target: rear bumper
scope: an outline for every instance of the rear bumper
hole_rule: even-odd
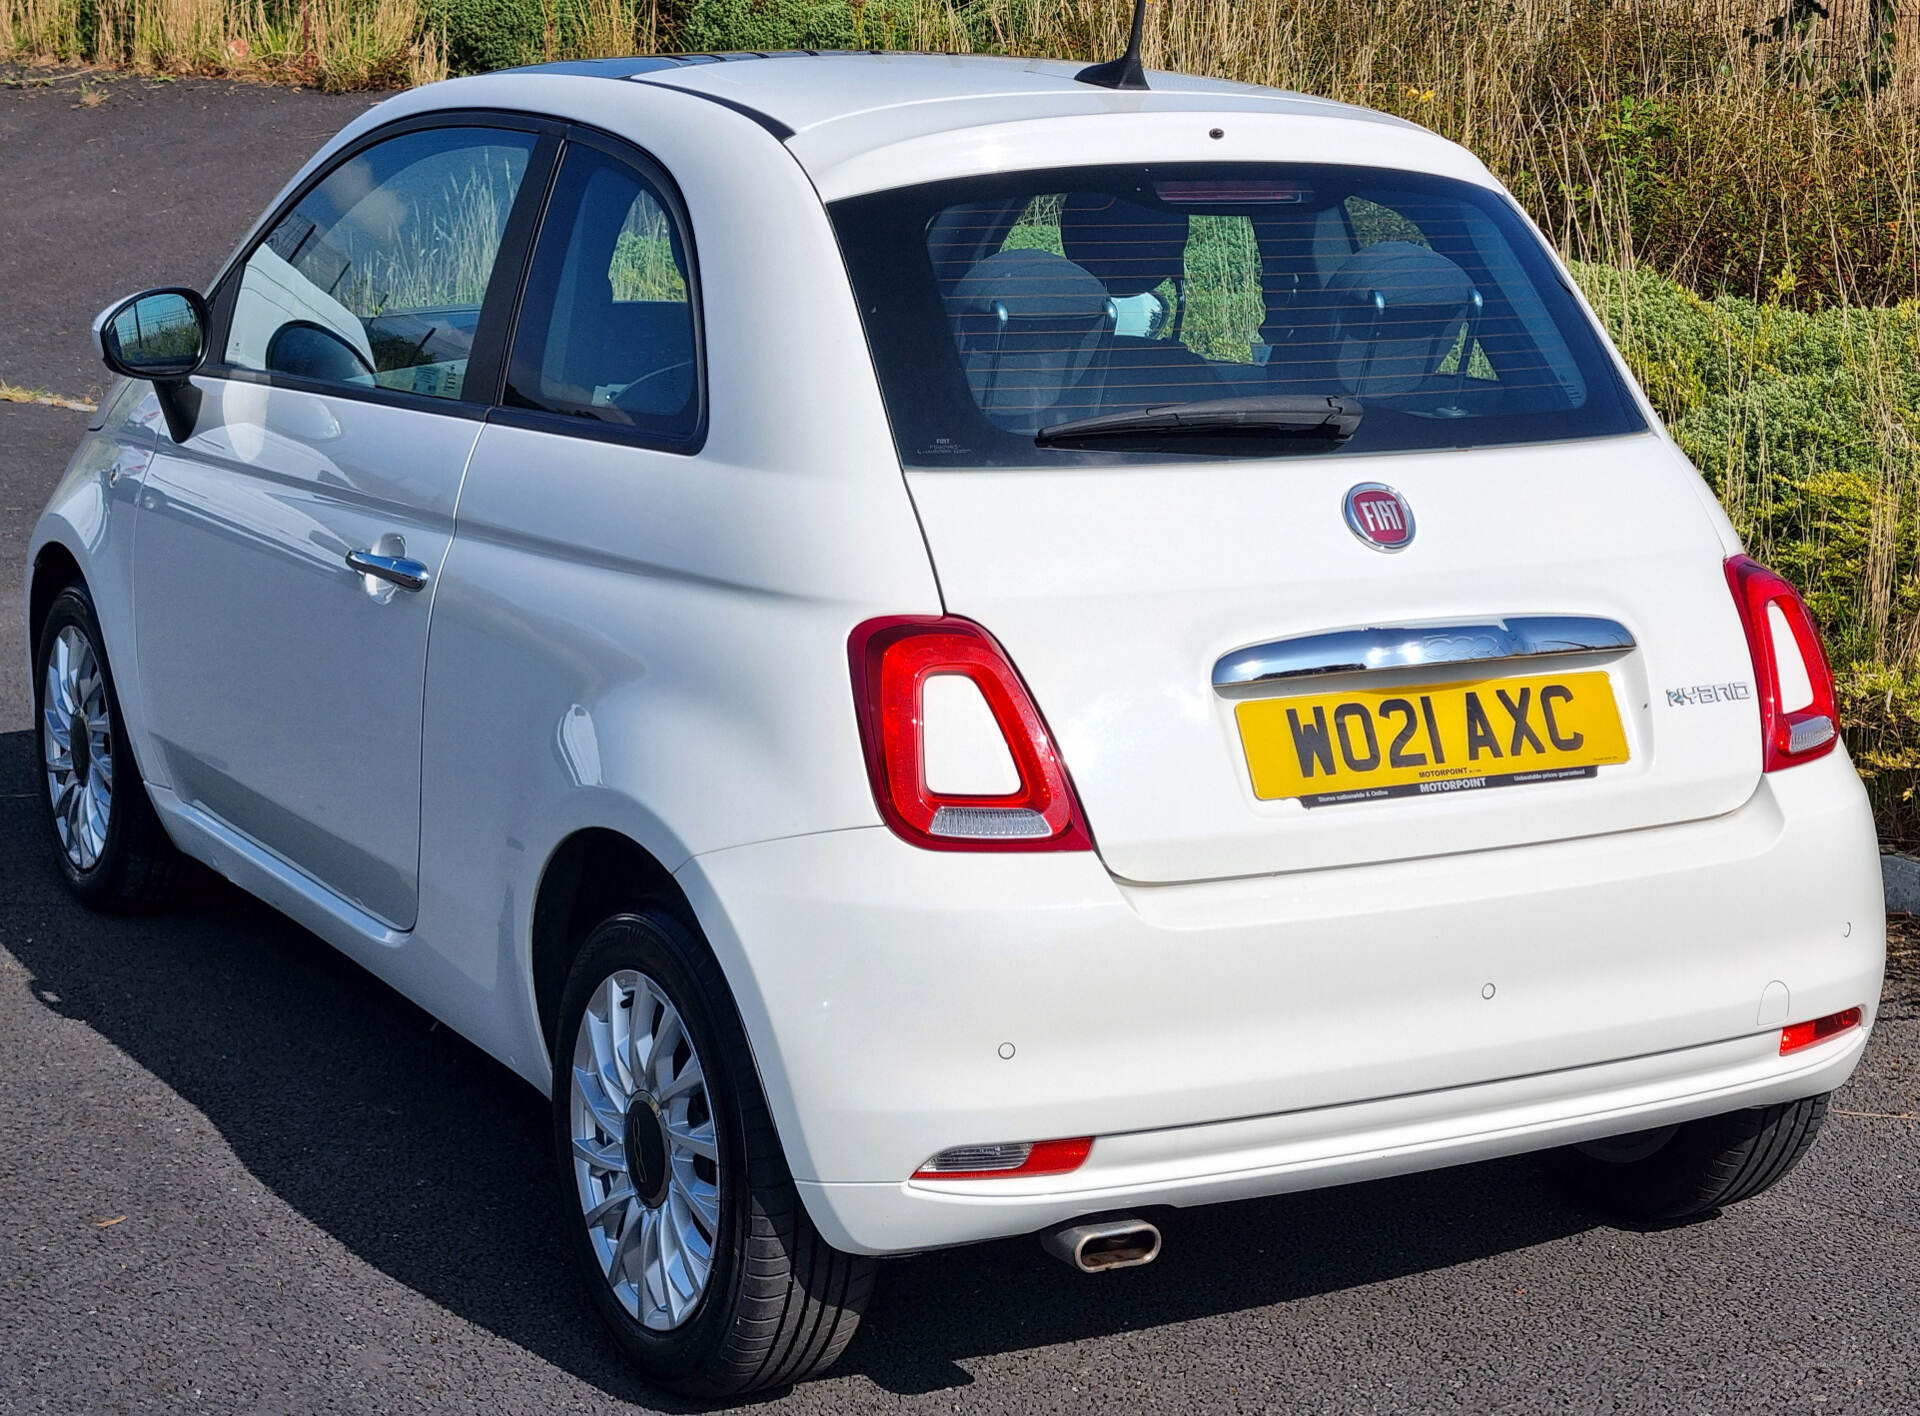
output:
[[[775,841],[695,858],[679,874],[733,985],[794,1175],[828,1241],[861,1252],[897,1252],[1029,1231],[1076,1215],[1136,1205],[1206,1203],[1481,1159],[1831,1090],[1852,1071],[1866,1028],[1788,1058],[1777,1056],[1778,1026],[1878,1000],[1885,948],[1878,856],[1864,796],[1843,753],[1767,779],[1746,807],[1711,821],[1547,845],[1237,881],[1143,888],[1118,885],[1091,855],[974,855],[920,852],[878,828]],[[934,1152],[956,1144],[1095,1135],[1090,1160],[1074,1174],[1031,1181],[911,1182],[906,1178]]]
[[[1084,1165],[1072,1175],[1023,1181],[840,1184],[800,1183],[810,1213],[831,1243],[856,1252],[889,1252],[905,1234],[922,1246],[952,1245],[1040,1229],[1091,1213],[1159,1205],[1190,1206],[1282,1193],[1494,1158],[1831,1091],[1852,1072],[1866,1036],[1857,1030],[1805,1054],[1781,1060],[1773,1033],[1655,1056],[1418,1095],[1210,1124],[1100,1137]]]

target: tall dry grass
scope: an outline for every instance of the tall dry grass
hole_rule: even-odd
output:
[[[167,74],[230,75],[338,89],[398,86],[429,82],[447,75],[442,35],[424,22],[419,0],[141,0],[0,0],[0,57],[31,61],[102,64]]]
[[[614,57],[655,52],[662,46],[661,7],[652,0],[575,0],[568,15],[568,28],[563,40],[555,28],[550,0],[546,10],[547,49],[549,57],[586,58]]]
[[[1689,0],[1156,0],[1148,10],[1146,54],[1151,65],[1282,87],[1364,104],[1418,121],[1471,148],[1502,178],[1563,248],[1580,258],[1649,264],[1693,286],[1805,304],[1890,301],[1920,296],[1920,72],[1896,72],[1892,83],[1874,80],[1864,47],[1832,47],[1818,30],[1779,43],[1756,42],[1752,32],[1782,0],[1708,6]],[[1124,42],[1130,0],[983,0],[958,8],[930,0],[971,46],[1025,55],[1113,54]]]

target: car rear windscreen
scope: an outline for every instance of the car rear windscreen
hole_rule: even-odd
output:
[[[1632,433],[1645,427],[1606,350],[1538,239],[1502,194],[1451,179],[1364,167],[1233,163],[1071,168],[944,181],[845,199],[829,209],[854,285],[902,462],[911,467],[1027,467],[1228,455],[1334,455],[1538,443]],[[1123,435],[1063,447],[1053,433],[1080,420],[1225,399],[1301,406],[1324,397],[1362,412],[1348,439],[1271,436],[1138,446]]]

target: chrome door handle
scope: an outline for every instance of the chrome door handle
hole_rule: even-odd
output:
[[[370,575],[409,591],[418,591],[428,583],[430,571],[424,564],[407,558],[378,554],[368,549],[346,551],[345,563],[349,569],[361,574]]]

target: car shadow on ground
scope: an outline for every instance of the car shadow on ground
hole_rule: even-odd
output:
[[[182,909],[143,918],[100,918],[67,903],[42,841],[30,732],[0,733],[0,899],[46,904],[35,928],[6,939],[43,1004],[92,1028],[206,1115],[255,1178],[367,1263],[436,1303],[617,1397],[659,1405],[622,1361],[568,1265],[554,1194],[545,1103],[526,1085],[316,938],[230,887],[211,881]],[[884,1266],[870,1317],[837,1369],[903,1395],[967,1385],[966,1359],[1159,1327],[1394,1279],[1557,1239],[1591,1224],[1556,1198],[1537,1161],[1521,1159],[1313,1193],[1159,1215],[1167,1244],[1161,1261],[1143,1270],[1088,1278],[1065,1269],[1028,1238],[894,1261]]]

